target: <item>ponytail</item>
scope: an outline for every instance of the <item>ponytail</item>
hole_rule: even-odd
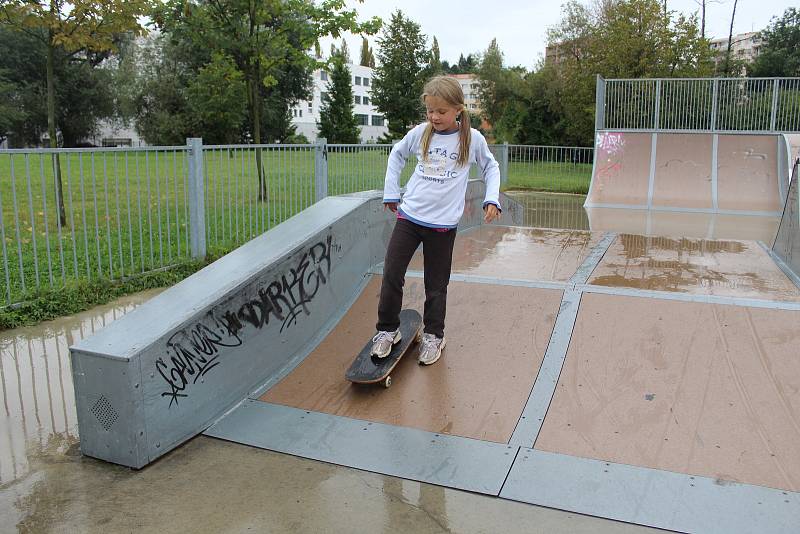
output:
[[[421,141],[421,147],[422,161],[427,163],[428,159],[428,154],[430,147],[430,143],[432,139],[434,129],[432,123],[428,122],[422,136]]]
[[[457,165],[464,166],[469,164],[469,153],[471,141],[471,132],[470,115],[465,105],[461,112],[461,118],[459,132],[459,152],[457,161]]]

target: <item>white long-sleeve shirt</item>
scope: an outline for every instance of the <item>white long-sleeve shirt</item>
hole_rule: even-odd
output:
[[[422,123],[414,128],[398,143],[392,149],[388,161],[383,198],[384,203],[401,201],[399,178],[408,157],[413,154],[417,159],[417,165],[408,183],[399,208],[402,217],[421,225],[436,228],[452,228],[456,227],[464,211],[466,191],[469,177],[470,163],[476,163],[486,184],[485,204],[494,204],[500,209],[499,196],[500,178],[499,165],[489,150],[487,142],[480,132],[472,128],[468,164],[461,166],[457,164],[460,135],[458,131],[450,133],[434,133],[430,143],[427,161],[423,160],[421,152],[421,140],[427,124]]]

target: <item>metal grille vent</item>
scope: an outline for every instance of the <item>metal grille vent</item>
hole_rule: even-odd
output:
[[[118,418],[118,414],[109,401],[105,396],[101,395],[90,410],[97,418],[103,428],[108,432]]]

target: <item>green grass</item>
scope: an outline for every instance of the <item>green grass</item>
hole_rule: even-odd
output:
[[[66,224],[60,224],[57,214],[52,155],[46,154],[0,154],[0,208],[2,212],[0,271],[0,306],[22,302],[40,302],[49,298],[65,309],[63,298],[86,303],[81,294],[95,294],[94,304],[106,298],[107,293],[99,288],[133,287],[125,281],[158,270],[192,264],[188,241],[189,219],[187,196],[188,165],[183,150],[169,151],[106,151],[61,153],[60,157]],[[206,241],[211,257],[230,251],[315,203],[315,149],[288,145],[279,149],[262,149],[263,195],[259,195],[256,149],[208,149],[204,150]],[[330,147],[327,155],[328,195],[382,188],[389,148],[368,147]],[[506,188],[567,192],[587,192],[592,165],[511,161]],[[405,184],[414,166],[410,162],[402,173],[401,184]],[[31,312],[29,317],[43,317],[48,314]]]
[[[504,189],[528,190],[535,191],[582,194],[588,193],[592,170],[592,163],[579,163],[575,164],[564,162],[560,163],[540,162],[509,162],[509,177]]]
[[[5,262],[0,266],[0,304],[27,300],[44,288],[66,286],[70,281],[103,279],[114,280],[191,260],[188,239],[187,164],[183,151],[154,152],[63,152],[60,157],[66,224],[60,224],[57,213],[52,156],[48,154],[0,154],[0,203]],[[231,250],[315,203],[314,162],[313,148],[288,146],[280,149],[263,149],[262,154],[264,189],[260,197],[256,149],[210,150],[204,151],[206,240],[211,253]],[[387,152],[385,148],[332,150],[328,155],[328,193],[332,195],[382,187]],[[404,182],[410,173],[410,167],[404,173]]]
[[[209,264],[219,256],[210,255],[205,261],[189,261],[176,265],[169,269],[150,272],[134,277],[117,280],[98,278],[91,280],[72,280],[59,287],[41,288],[28,294],[28,299],[16,305],[0,308],[0,330],[35,324],[39,322],[83,311],[100,304],[106,303],[125,295],[149,289],[173,285]]]

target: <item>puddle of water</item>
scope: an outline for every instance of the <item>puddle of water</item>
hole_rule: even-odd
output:
[[[589,220],[586,211],[583,207],[586,197],[582,195],[548,193],[538,192],[528,192],[510,191],[506,193],[512,198],[523,205],[523,221],[522,226],[537,228],[569,229],[590,230]]]
[[[761,241],[771,244],[777,232],[780,217],[730,215],[683,212],[674,212],[608,208],[583,208],[586,196],[580,195],[532,192],[508,191],[507,195],[523,205],[523,226],[539,228],[590,230],[594,232],[608,231],[649,236],[662,236],[707,239],[724,239]]]
[[[27,476],[31,471],[31,462],[35,457],[65,453],[78,444],[77,419],[69,353],[70,346],[97,331],[162,291],[157,289],[125,297],[114,302],[89,311],[33,326],[0,332],[0,388],[2,392],[3,409],[0,413],[0,488]]]

